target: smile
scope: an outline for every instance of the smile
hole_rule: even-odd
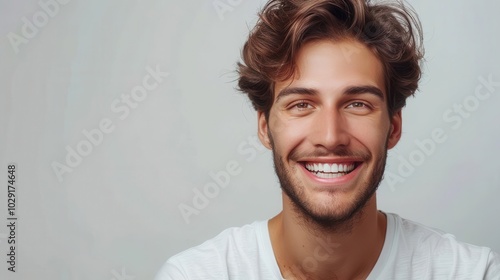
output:
[[[356,163],[318,163],[314,163],[310,162],[304,164],[305,168],[312,173],[317,177],[327,179],[331,179],[340,177],[348,174],[353,171],[356,167]]]

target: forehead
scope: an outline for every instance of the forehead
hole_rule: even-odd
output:
[[[384,99],[387,99],[384,75],[383,64],[373,52],[363,44],[355,40],[345,40],[339,41],[321,40],[319,41],[314,41],[304,44],[297,54],[295,65],[296,69],[294,75],[288,80],[276,82],[274,87],[275,99],[278,93],[286,87],[297,86],[315,89],[320,92],[339,92],[348,87],[357,86],[373,86],[378,88],[384,93]]]

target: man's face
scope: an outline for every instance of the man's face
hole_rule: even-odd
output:
[[[283,190],[293,205],[308,217],[320,224],[328,225],[348,220],[364,206],[371,199],[381,180],[384,170],[387,149],[392,148],[399,140],[401,133],[401,112],[389,117],[388,111],[383,69],[381,62],[368,48],[356,41],[349,40],[338,42],[323,40],[305,44],[301,49],[296,60],[296,74],[293,78],[275,84],[274,102],[267,121],[263,113],[259,113],[259,136],[264,145],[273,150],[275,168]]]

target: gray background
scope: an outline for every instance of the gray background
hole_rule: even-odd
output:
[[[168,257],[215,235],[225,228],[271,217],[281,209],[281,194],[273,171],[270,152],[255,144],[256,116],[245,97],[235,90],[235,64],[248,31],[256,21],[256,12],[265,2],[248,0],[144,1],[120,0],[0,1],[0,157],[1,161],[0,222],[0,279],[151,279]],[[499,125],[500,86],[493,87],[489,97],[479,100],[473,96],[482,76],[500,82],[499,1],[419,1],[410,1],[419,14],[425,30],[426,59],[421,89],[404,110],[403,139],[389,155],[387,170],[395,180],[383,182],[378,193],[380,209],[453,233],[462,241],[500,249],[500,214]],[[17,273],[7,272],[7,164],[17,163]],[[105,118],[115,127],[85,156],[59,180],[52,166],[57,163],[66,164],[67,147],[74,149],[86,139],[83,131],[94,131]],[[238,164],[239,175],[230,175],[230,183],[205,201],[208,205],[185,220],[180,212],[179,205],[192,205],[195,192],[215,181],[210,174],[226,170],[228,164]],[[112,106],[123,106],[121,95],[130,95],[148,74],[147,67],[170,73],[125,116],[114,111]],[[425,154],[416,142],[432,137],[433,129],[441,129],[447,138]],[[464,103],[468,109],[462,117],[454,111],[454,105]],[[40,26],[24,35],[25,19]],[[50,16],[39,3],[58,3],[49,7]],[[25,39],[12,44],[13,33]],[[401,169],[407,160],[412,167],[410,171]]]

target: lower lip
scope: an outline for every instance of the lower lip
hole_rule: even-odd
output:
[[[353,180],[358,174],[360,169],[363,164],[357,164],[356,168],[346,175],[335,178],[321,178],[316,176],[311,172],[307,170],[303,164],[299,164],[302,169],[307,176],[308,177],[315,182],[323,185],[327,184],[329,186],[336,186],[345,184]]]

